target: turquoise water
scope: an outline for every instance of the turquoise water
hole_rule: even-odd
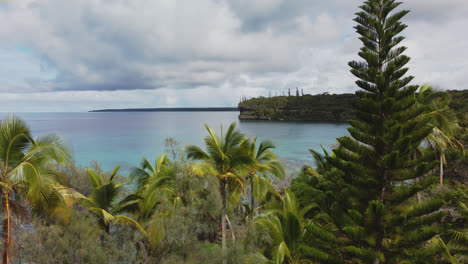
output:
[[[276,154],[284,160],[290,169],[296,169],[306,163],[310,164],[311,158],[308,149],[320,150],[321,143],[327,150],[336,142],[336,138],[347,134],[348,124],[344,123],[277,122],[273,121],[238,121],[238,112],[115,112],[113,113],[19,113],[15,114],[28,122],[35,137],[50,133],[54,133],[62,136],[72,151],[73,157],[79,165],[85,166],[94,160],[100,161],[104,169],[109,169],[116,165],[121,165],[124,170],[137,165],[143,156],[153,159],[156,152],[161,153],[164,149],[164,139],[170,137],[175,139],[183,146],[191,144],[203,146],[203,139],[207,134],[203,124],[208,124],[219,134],[221,123],[225,129],[232,122],[238,122],[238,128],[248,136],[256,136],[260,139],[268,139],[274,141],[277,146]],[[1,114],[2,119],[6,114]]]

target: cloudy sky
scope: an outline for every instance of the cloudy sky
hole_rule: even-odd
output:
[[[65,1],[61,0],[4,0],[0,5],[0,112],[51,111],[83,111],[102,108],[190,106],[236,106],[240,96],[252,96],[281,94],[289,88],[299,87],[312,94],[327,92],[334,93],[355,92],[354,77],[349,72],[347,62],[356,58],[360,44],[353,29],[353,17],[361,0],[102,0]],[[468,89],[468,34],[468,0],[407,0],[402,7],[412,11],[403,21],[410,26],[404,33],[407,38],[404,43],[412,60],[409,66],[417,84],[429,83],[442,89]]]

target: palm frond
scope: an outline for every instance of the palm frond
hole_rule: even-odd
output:
[[[26,206],[25,206],[18,202],[12,199],[9,199],[9,205],[11,213],[17,217],[23,220],[29,220],[30,210],[31,209]]]
[[[90,168],[86,168],[87,173],[88,172],[91,184],[93,188],[97,188],[103,184],[103,180],[101,175],[97,174],[94,170]]]
[[[138,229],[141,233],[146,235],[146,232],[141,226],[138,222],[131,218],[126,216],[120,215],[114,217],[114,221],[112,221],[116,224],[122,224],[132,226]]]
[[[145,169],[137,167],[133,167],[130,173],[130,180],[132,184],[135,179],[136,179],[136,186],[138,190],[142,189],[145,184],[146,184],[148,180],[151,176]]]
[[[119,186],[113,183],[114,182],[110,182],[93,189],[93,192],[92,192],[90,197],[94,202],[96,204],[101,208],[105,209],[112,208],[113,204],[120,192],[121,185]]]
[[[56,135],[46,135],[36,140],[27,155],[27,156],[42,155],[46,156],[47,158],[56,162],[60,164],[64,164],[64,163],[69,161],[71,157],[70,151],[63,141],[62,138]]]
[[[101,219],[106,226],[110,224],[114,219],[114,216],[102,208],[90,207],[88,209]]]
[[[240,187],[243,191],[244,187],[244,185],[242,179],[237,175],[233,173],[229,172],[228,173],[217,175],[222,179],[232,179],[234,181],[235,185],[240,186]]]
[[[151,175],[156,173],[156,165],[154,168],[149,161],[149,160],[144,157],[143,157],[140,165],[141,169],[145,170],[149,170]]]
[[[170,161],[167,156],[166,154],[162,154],[156,159],[155,164],[156,165],[155,168],[157,173],[160,173],[163,168],[165,168],[168,164],[169,166]]]
[[[221,159],[224,160],[224,154],[222,150],[218,139],[216,135],[213,131],[209,125],[205,124],[205,127],[208,132],[209,132],[210,135],[211,136],[204,141],[207,143],[207,147],[211,148],[213,150],[210,152],[216,153],[216,152],[222,155]]]
[[[166,236],[166,232],[164,227],[165,225],[163,217],[159,217],[155,216],[150,222],[148,225],[147,231],[150,247],[153,249],[157,248]]]
[[[265,153],[269,150],[274,149],[276,148],[275,144],[271,141],[267,140],[265,140],[261,142],[257,151],[256,158],[256,159],[261,160],[264,153]]]
[[[282,241],[284,241],[284,237],[281,223],[279,219],[275,216],[259,216],[261,217],[257,217],[254,221],[254,224],[258,226],[261,229],[267,230],[268,233],[274,241],[275,241],[279,244]]]
[[[207,175],[217,175],[218,173],[218,172],[212,163],[196,163],[190,165],[190,171],[195,175],[201,177],[203,177]]]
[[[139,211],[140,205],[139,205],[143,198],[142,196],[135,194],[130,194],[123,199],[112,209],[112,213],[120,213],[124,212],[135,213]]]
[[[210,158],[210,156],[198,147],[193,145],[190,145],[185,148],[185,150],[188,159],[199,160],[209,160]]]
[[[284,259],[286,255],[289,258],[291,258],[291,254],[288,247],[285,242],[281,242],[276,250],[276,252],[274,260],[275,264],[280,264],[284,263]]]
[[[117,173],[120,168],[120,165],[119,165],[115,167],[112,172],[110,177],[109,181],[113,181],[113,180]]]
[[[19,119],[14,116],[7,116],[0,124],[0,159],[6,166],[20,162],[23,158],[25,153],[30,147],[34,142],[31,136],[29,127],[23,120]]]

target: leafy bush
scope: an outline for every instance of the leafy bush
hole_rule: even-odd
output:
[[[19,237],[13,251],[14,259],[20,262],[33,263],[71,263],[143,263],[146,258],[144,249],[137,247],[137,241],[141,240],[141,235],[131,229],[120,227],[113,231],[113,235],[108,235],[103,232],[99,232],[99,228],[91,228],[97,225],[95,219],[88,215],[81,213],[73,212],[69,225],[47,225],[37,219],[33,220],[32,230],[22,232]]]

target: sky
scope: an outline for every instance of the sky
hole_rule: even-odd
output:
[[[298,87],[308,94],[333,93],[351,93],[358,89],[346,63],[358,59],[357,54],[361,45],[353,28],[353,19],[362,1],[358,0],[94,0],[67,1],[58,0],[1,0],[0,8],[0,112],[66,112],[108,108],[236,106],[241,96],[250,97],[276,95]],[[402,33],[407,39],[401,44],[408,47],[406,54],[411,57],[409,74],[416,76],[413,84],[430,84],[442,90],[468,90],[468,33],[468,0],[406,0],[400,8],[412,11],[402,20],[409,27]]]

